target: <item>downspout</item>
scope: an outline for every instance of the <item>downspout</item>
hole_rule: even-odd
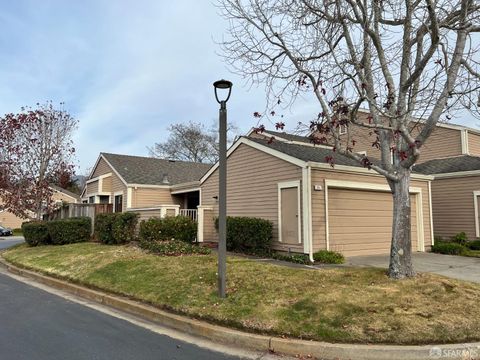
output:
[[[312,192],[311,171],[311,166],[307,164],[307,174],[308,188],[307,192],[308,196],[308,206],[309,216],[308,220],[309,242],[309,258],[310,262],[314,263],[313,254],[313,238],[312,217]]]

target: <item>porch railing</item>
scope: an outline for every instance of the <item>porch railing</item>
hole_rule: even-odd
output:
[[[195,221],[197,221],[197,210],[195,209],[180,209],[179,212],[180,215],[188,217]]]

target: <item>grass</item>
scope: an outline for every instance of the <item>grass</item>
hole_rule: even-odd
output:
[[[364,268],[348,268],[313,270],[297,269],[262,263],[239,257],[230,257],[228,261],[228,297],[222,300],[216,297],[216,259],[213,255],[169,257],[154,256],[132,246],[109,246],[90,243],[72,244],[74,245],[30,247],[21,245],[3,252],[3,257],[14,264],[78,283],[134,298],[177,313],[253,332],[334,342],[403,344],[456,343],[480,340],[480,285],[464,282],[430,274],[421,274],[415,278],[402,281],[389,280],[382,269]]]
[[[467,249],[463,255],[464,256],[471,257],[475,257],[480,258],[480,250],[473,250]]]

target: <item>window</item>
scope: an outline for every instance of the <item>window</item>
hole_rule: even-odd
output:
[[[106,204],[110,203],[110,196],[106,195],[108,196],[100,195],[99,198],[99,203],[102,204]]]
[[[342,135],[346,134],[347,132],[347,126],[343,124],[341,126],[340,124],[339,130],[339,134]]]
[[[91,204],[95,203],[95,196],[90,196],[88,202]]]
[[[123,205],[123,195],[116,195],[114,199],[114,212],[122,212],[123,208],[122,203]]]

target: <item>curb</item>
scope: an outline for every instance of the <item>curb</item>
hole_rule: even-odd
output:
[[[100,291],[90,289],[48,276],[44,275],[9,264],[1,257],[0,264],[7,268],[9,272],[28,278],[57,289],[62,290],[88,300],[109,306],[115,309],[129,313],[169,328],[226,345],[258,351],[265,352],[269,351],[293,356],[306,355],[325,360],[395,360],[456,359],[480,359],[480,342],[474,343],[439,345],[405,346],[389,345],[371,345],[339,344],[274,337],[243,332],[166,312],[155,307]]]

